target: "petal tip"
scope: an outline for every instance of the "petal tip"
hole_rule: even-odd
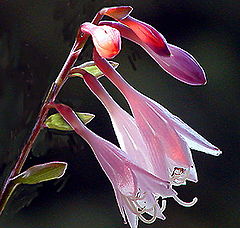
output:
[[[118,6],[116,7],[109,7],[103,8],[100,12],[101,15],[105,15],[113,18],[117,20],[121,20],[128,16],[132,11],[134,9],[130,6]]]

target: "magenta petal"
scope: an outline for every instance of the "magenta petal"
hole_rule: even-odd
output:
[[[131,6],[118,6],[114,7],[108,7],[104,8],[98,12],[102,15],[105,15],[113,18],[117,20],[120,20],[126,17],[130,14],[133,9]]]
[[[167,42],[163,35],[150,25],[146,23],[136,19],[130,16],[128,16],[123,19],[118,21],[125,25],[129,27],[138,37],[143,43],[150,47],[152,51],[161,56],[170,56],[170,53]]]
[[[117,22],[111,22],[105,21],[100,24],[108,25],[115,28],[119,30],[122,36],[134,42],[139,45],[159,64],[164,70],[177,79],[187,84],[194,85],[201,85],[206,84],[207,80],[203,69],[192,55],[180,48],[170,44],[168,44],[169,49],[171,53],[171,57],[167,57],[159,55],[152,49],[152,47],[143,42],[131,29]]]
[[[207,80],[203,69],[202,68],[195,59],[194,57],[184,50],[176,46],[169,44],[168,45],[170,49],[171,55],[170,57],[166,57],[157,55],[151,50],[147,48],[149,52],[155,60],[164,70],[177,79],[187,84],[194,85],[201,85],[206,84]]]

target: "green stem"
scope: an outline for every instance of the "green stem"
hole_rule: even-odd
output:
[[[74,65],[86,42],[89,36],[89,35],[82,33],[79,28],[76,38],[75,42],[65,63],[63,67],[55,81],[50,88],[46,98],[40,111],[38,116],[37,121],[31,133],[31,134],[23,148],[19,157],[15,165],[7,179],[0,194],[0,215],[1,215],[6,205],[8,200],[17,186],[17,184],[13,183],[12,179],[21,172],[23,166],[31,150],[32,146],[43,127],[44,126],[44,122],[47,116],[48,112],[51,107],[50,103],[54,102],[59,92],[66,81],[68,77],[69,72]],[[92,21],[93,24],[98,24],[102,17],[98,12]]]

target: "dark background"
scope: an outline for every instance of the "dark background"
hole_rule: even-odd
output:
[[[133,16],[152,25],[164,34],[168,42],[183,48],[193,54],[205,69],[208,77],[208,84],[200,87],[194,87],[183,84],[165,73],[141,48],[127,41],[123,41],[122,52],[114,59],[120,63],[119,70],[132,85],[145,94],[155,99],[181,118],[224,152],[219,158],[193,151],[193,155],[198,172],[199,182],[195,184],[189,183],[185,186],[176,188],[182,199],[189,201],[196,195],[200,200],[193,208],[183,208],[169,198],[165,214],[168,220],[162,221],[158,220],[150,227],[229,228],[240,227],[239,211],[239,97],[239,28],[237,24],[239,20],[240,2],[235,0],[226,1],[218,0],[207,1],[175,0],[124,1],[62,0],[25,0],[5,1],[1,0],[0,6],[0,166],[1,184],[6,176],[29,135],[34,124],[44,95],[51,83],[55,79],[65,60],[73,42],[78,26],[85,21],[91,21],[95,13],[104,6],[129,5],[134,7]],[[110,184],[97,163],[91,151],[81,138],[73,133],[67,134],[58,132],[43,130],[34,146],[25,168],[35,164],[57,160],[69,162],[69,167],[63,179],[33,186],[22,186],[18,188],[0,221],[0,227],[45,228],[118,228],[127,227],[122,222]],[[107,113],[99,102],[86,88],[81,79],[72,79],[64,87],[58,97],[58,101],[71,105],[75,110],[97,114],[95,118],[88,126],[101,136],[115,143],[116,141]],[[101,80],[123,107],[127,108],[125,101],[105,78]],[[78,63],[91,60],[91,41],[87,45]],[[149,227],[141,222],[140,227]]]

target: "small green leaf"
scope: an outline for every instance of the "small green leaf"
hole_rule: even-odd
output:
[[[69,124],[65,121],[59,113],[57,113],[48,117],[45,122],[45,126],[48,128],[53,129],[65,131],[71,131],[73,130]],[[84,113],[76,112],[77,116],[81,119],[81,121],[85,124],[89,123],[95,116],[95,115],[87,113]]]
[[[63,176],[67,167],[67,163],[66,162],[62,162],[56,161],[55,162],[51,162],[33,166],[21,173],[12,180],[15,184],[35,184],[50,180],[57,179]]]
[[[69,74],[69,76],[74,77],[83,77],[84,71],[85,71],[90,74],[98,78],[105,76],[103,74],[95,64],[94,61],[89,61],[84,63],[79,66],[72,68]],[[115,68],[116,68],[120,65],[118,63],[111,61],[108,62]]]

